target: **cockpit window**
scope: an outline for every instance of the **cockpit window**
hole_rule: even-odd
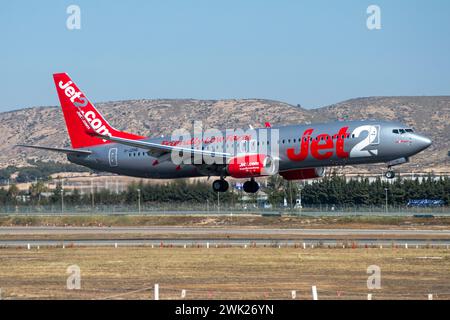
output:
[[[404,134],[408,132],[409,133],[413,133],[414,131],[414,130],[410,128],[405,128],[407,129],[393,129],[392,133],[393,132],[395,134]]]

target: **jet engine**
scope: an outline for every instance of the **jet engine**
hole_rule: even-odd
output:
[[[323,177],[325,173],[325,168],[321,167],[316,167],[318,168],[310,168],[291,170],[278,173],[285,179],[288,180],[298,180],[311,179]]]
[[[230,176],[236,178],[248,178],[262,176],[272,175],[276,173],[276,165],[273,159],[269,155],[259,154],[251,154],[249,155],[238,156],[231,159],[227,166],[227,171]]]

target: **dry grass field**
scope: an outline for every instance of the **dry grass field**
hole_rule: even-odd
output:
[[[450,250],[426,248],[416,249],[395,248],[345,249],[316,248],[312,249],[286,248],[163,248],[139,247],[65,247],[67,248],[15,249],[0,249],[0,285],[3,299],[153,299],[152,287],[157,282],[160,286],[160,299],[181,299],[181,290],[186,290],[186,299],[292,299],[291,290],[297,290],[297,299],[311,299],[311,285],[317,285],[319,299],[366,299],[368,293],[373,293],[373,299],[427,299],[427,294],[432,293],[434,299],[450,299]],[[66,290],[67,268],[74,264],[79,266],[81,271],[81,290]],[[378,265],[381,269],[381,290],[367,290],[367,268],[371,265]]]
[[[336,217],[328,216],[321,217],[299,216],[265,217],[258,215],[236,215],[232,216],[226,215],[198,215],[154,215],[144,216],[116,215],[54,216],[6,216],[0,217],[0,226],[81,226],[85,227],[92,226],[181,226],[204,227],[224,227],[228,226],[239,227],[272,228],[327,228],[340,229],[345,228],[356,229],[375,228],[386,229],[450,229],[450,216],[427,218],[419,218],[407,216],[402,217],[396,216],[378,216],[374,215],[360,216],[340,216]]]

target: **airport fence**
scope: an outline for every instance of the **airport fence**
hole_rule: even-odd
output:
[[[426,217],[437,216],[450,216],[450,207],[446,206],[438,207],[419,207],[397,206],[380,207],[378,206],[348,206],[322,205],[288,208],[290,207],[268,208],[246,205],[234,205],[236,206],[211,204],[204,205],[182,204],[173,205],[159,203],[145,204],[138,205],[75,205],[61,206],[61,204],[40,206],[38,205],[8,205],[0,207],[0,215],[68,215],[175,215],[261,215],[268,216],[293,215],[318,216],[415,216],[413,215]]]

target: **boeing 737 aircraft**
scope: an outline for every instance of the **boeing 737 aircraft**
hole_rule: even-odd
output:
[[[267,122],[265,128],[252,129],[250,133],[237,131],[225,132],[220,135],[209,137],[195,135],[188,139],[149,138],[117,130],[108,123],[66,73],[58,73],[53,75],[71,143],[72,148],[60,148],[43,146],[23,145],[19,146],[66,153],[69,161],[97,170],[137,177],[166,179],[205,176],[219,176],[212,184],[214,192],[226,192],[229,186],[225,178],[230,176],[235,178],[248,179],[243,186],[245,192],[254,193],[260,188],[254,178],[278,173],[286,180],[297,180],[323,177],[326,167],[333,166],[386,163],[388,169],[384,175],[391,180],[396,175],[390,167],[408,162],[410,157],[431,146],[431,140],[414,132],[412,128],[397,122],[383,121],[342,121],[330,123],[272,127]]]

